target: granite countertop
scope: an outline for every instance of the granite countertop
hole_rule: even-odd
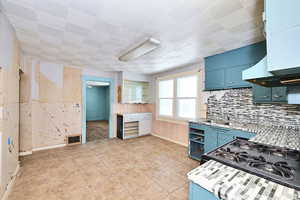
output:
[[[207,162],[188,173],[188,177],[193,183],[197,184],[211,192],[215,194],[216,197],[223,200],[290,200],[300,200],[300,191],[295,190],[259,177],[231,167],[227,166],[215,161],[209,161]]]
[[[292,128],[290,127],[279,127],[267,125],[258,125],[254,123],[241,123],[233,122],[229,121],[230,124],[229,125],[223,124],[213,120],[209,121],[206,119],[194,119],[196,120],[192,120],[188,121],[190,122],[207,125],[212,126],[214,126],[224,128],[239,130],[243,131],[250,132],[258,134],[264,134],[265,132],[276,131],[280,130],[281,133],[282,131],[286,132],[290,130],[290,128],[294,131],[296,131],[300,132],[299,127],[300,126],[295,126]]]
[[[200,166],[188,173],[188,178],[189,180],[215,194],[218,198],[226,200],[260,200],[264,199],[281,200],[300,200],[300,191],[278,184],[248,173],[228,166],[212,160]],[[250,140],[252,141],[264,144],[286,147],[293,149],[300,150],[300,133],[298,129],[288,129],[281,127],[276,128],[274,127],[265,127],[259,128],[257,125],[248,131],[258,133],[255,137]]]

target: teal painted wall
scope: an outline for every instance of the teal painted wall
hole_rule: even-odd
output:
[[[109,87],[107,86],[94,86],[91,88],[86,87],[86,119],[87,121],[96,120],[109,120]]]

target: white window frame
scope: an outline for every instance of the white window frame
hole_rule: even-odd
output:
[[[173,122],[185,122],[189,120],[192,120],[192,118],[183,118],[178,116],[178,100],[181,99],[196,99],[196,105],[195,118],[198,118],[200,115],[199,108],[200,110],[200,105],[199,101],[200,97],[200,72],[196,71],[191,71],[193,72],[176,73],[178,74],[170,75],[171,76],[158,77],[156,80],[156,118],[157,120]],[[177,97],[177,79],[185,77],[194,76],[196,75],[197,77],[197,84],[196,91],[197,89],[196,97]],[[173,98],[159,98],[159,82],[166,80],[173,80]],[[162,115],[159,114],[160,99],[172,99],[173,101],[173,111],[172,116],[168,116]]]

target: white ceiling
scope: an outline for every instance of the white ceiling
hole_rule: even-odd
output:
[[[131,71],[143,73],[155,73],[190,63],[201,62],[203,57],[251,44],[263,39],[261,32],[261,14],[263,10],[263,0],[257,0],[0,0],[7,16],[15,28],[23,50],[27,54],[39,57],[46,60],[52,60],[77,66],[94,67],[106,71]],[[117,61],[120,55],[150,36],[160,40],[161,47],[153,52],[133,61],[123,62]]]

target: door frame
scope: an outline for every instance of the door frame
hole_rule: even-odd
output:
[[[86,95],[87,81],[105,82],[109,83],[109,94],[110,98],[109,111],[109,138],[113,138],[113,109],[112,111],[114,100],[115,102],[115,85],[114,80],[113,78],[95,77],[97,76],[82,75],[82,120],[82,144],[85,144],[86,142]]]

